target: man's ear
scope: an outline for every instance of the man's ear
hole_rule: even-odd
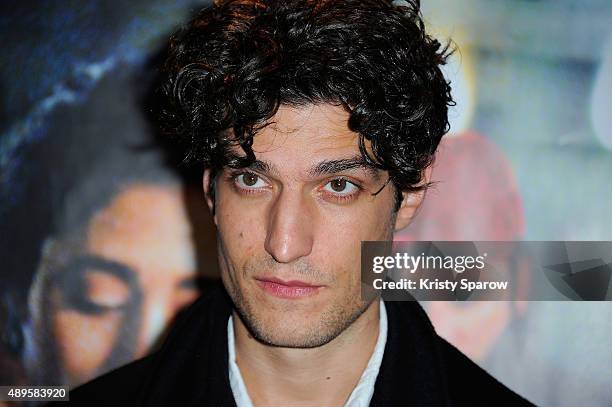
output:
[[[212,170],[208,168],[204,170],[203,179],[203,188],[206,202],[210,212],[213,218],[215,225],[217,224],[217,219],[215,211],[215,188],[214,181],[212,178]]]
[[[402,191],[402,195],[403,199],[400,207],[396,215],[395,226],[395,231],[398,231],[408,226],[412,220],[423,201],[426,190],[425,188],[417,192],[410,192]],[[426,185],[430,182],[433,163],[424,170],[422,180],[422,185]]]

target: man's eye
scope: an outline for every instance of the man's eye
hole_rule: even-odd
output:
[[[358,186],[351,182],[343,178],[339,178],[331,181],[326,184],[324,188],[325,191],[333,193],[333,194],[350,195],[356,192],[359,188]]]
[[[260,188],[265,186],[265,182],[257,175],[253,173],[244,173],[236,176],[235,181],[240,188],[249,189],[255,189]]]

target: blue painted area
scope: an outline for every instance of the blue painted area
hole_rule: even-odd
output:
[[[0,89],[4,97],[2,117],[9,119],[0,125],[0,187],[5,198],[17,199],[18,186],[12,178],[20,163],[18,152],[20,148],[45,135],[45,119],[59,105],[85,102],[89,92],[103,76],[112,71],[117,64],[137,66],[158,47],[175,25],[187,16],[192,1],[138,1],[121,3],[95,0],[86,2],[76,1],[58,3],[28,4],[13,2],[4,3],[9,14],[3,14],[1,32],[7,46],[3,53],[0,75]]]

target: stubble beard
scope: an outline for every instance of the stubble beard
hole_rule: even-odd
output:
[[[373,300],[362,300],[360,295],[347,291],[347,295],[341,298],[334,298],[332,303],[326,306],[321,313],[305,323],[301,321],[287,321],[286,318],[294,308],[290,303],[286,310],[279,311],[278,317],[273,316],[266,318],[260,312],[254,300],[255,296],[246,294],[238,285],[238,281],[230,277],[227,269],[222,272],[223,283],[234,304],[236,310],[242,322],[257,341],[270,346],[292,348],[313,348],[323,346],[336,338],[354,323],[370,306]],[[269,270],[274,268],[275,261],[270,258],[249,261],[241,272],[246,282],[246,276],[253,276],[257,270]],[[311,277],[324,275],[319,271],[306,262],[301,262],[295,269],[299,274]],[[278,327],[279,320],[283,320],[284,327]],[[330,282],[329,287],[337,287]],[[321,280],[315,278],[315,281],[327,281]]]

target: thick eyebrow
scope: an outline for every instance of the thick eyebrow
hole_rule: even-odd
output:
[[[380,171],[374,166],[368,163],[360,156],[356,156],[351,158],[334,160],[326,160],[319,163],[309,170],[309,175],[313,177],[325,175],[332,175],[344,171],[355,169],[361,169],[367,171],[375,180],[379,180],[381,176]]]
[[[244,167],[231,165],[227,165],[231,168],[238,169],[248,169],[259,172],[265,174],[278,175],[279,173],[278,169],[271,163],[264,161],[256,159],[255,161],[248,166]],[[246,157],[230,153],[228,156],[228,161],[238,161]]]
[[[355,169],[361,169],[367,171],[374,179],[376,181],[380,180],[381,174],[378,168],[368,163],[360,156],[355,156],[349,158],[333,160],[325,160],[320,162],[308,170],[308,175],[312,177],[318,177],[326,175],[332,175],[344,171]],[[271,163],[256,159],[253,163],[246,168],[265,174],[278,175],[279,173],[278,169]]]
[[[265,161],[259,160],[255,160],[248,168],[261,173],[265,174],[278,175],[279,173],[278,169],[271,163]]]
[[[96,255],[87,253],[76,258],[69,263],[68,267],[80,273],[84,273],[93,269],[97,271],[113,275],[127,283],[130,283],[137,280],[137,276],[135,271],[125,264]]]

